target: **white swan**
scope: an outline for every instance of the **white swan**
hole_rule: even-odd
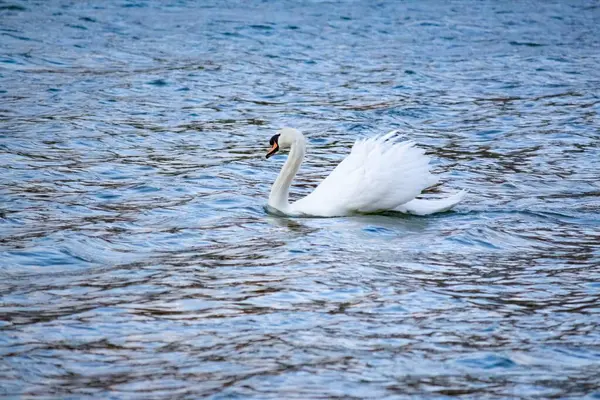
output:
[[[298,130],[291,128],[283,128],[270,139],[271,148],[266,155],[267,159],[282,148],[291,148],[289,155],[271,190],[268,205],[282,213],[291,216],[311,216],[326,217],[343,216],[359,213],[371,213],[390,210],[419,215],[425,215],[449,210],[463,199],[466,193],[462,191],[446,198],[434,200],[416,199],[421,191],[437,183],[438,179],[429,172],[429,157],[424,154],[424,150],[417,148],[413,142],[395,142],[397,130],[380,137],[356,141],[350,153],[313,192],[292,204],[288,202],[289,188],[304,158],[306,147],[306,140]]]

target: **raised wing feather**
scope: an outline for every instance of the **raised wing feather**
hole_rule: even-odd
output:
[[[355,142],[351,152],[313,192],[291,205],[295,212],[313,215],[328,216],[344,215],[353,212],[373,212],[393,209],[414,199],[424,189],[436,183],[437,179],[429,172],[429,159],[422,149],[415,147],[413,142],[397,142],[397,132],[393,131],[384,136]]]

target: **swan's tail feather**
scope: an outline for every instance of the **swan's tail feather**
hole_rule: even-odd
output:
[[[463,190],[448,197],[440,199],[414,199],[394,209],[396,211],[420,216],[432,214],[434,213],[447,211],[451,209],[465,198],[467,191]]]

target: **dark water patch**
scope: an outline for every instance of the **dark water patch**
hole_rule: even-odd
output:
[[[536,47],[540,47],[545,46],[544,44],[532,42],[524,42],[514,41],[510,41],[509,44],[515,46],[519,46]]]
[[[88,28],[82,25],[74,24],[67,24],[66,26],[70,27],[71,28],[82,30],[88,30]]]
[[[0,58],[0,62],[8,64],[18,64],[17,60],[12,59],[8,58]]]
[[[272,30],[273,28],[272,26],[268,25],[261,24],[258,24],[254,25],[250,25],[249,27],[253,29],[260,30]]]
[[[166,80],[162,79],[158,79],[154,80],[147,82],[149,85],[158,86],[160,87],[169,85],[169,84]]]
[[[29,37],[18,35],[4,32],[3,31],[2,36],[7,36],[16,39],[24,41],[34,41],[39,42],[39,40],[36,40]]]
[[[0,4],[0,11],[25,11],[28,9],[25,7],[20,5],[14,4]]]
[[[127,2],[121,5],[124,8],[145,8],[148,6],[147,3],[143,2]]]

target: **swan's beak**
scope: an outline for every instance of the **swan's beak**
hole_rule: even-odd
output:
[[[266,155],[267,160],[269,158],[276,153],[279,149],[279,147],[277,143],[274,143],[270,150],[269,151]]]

